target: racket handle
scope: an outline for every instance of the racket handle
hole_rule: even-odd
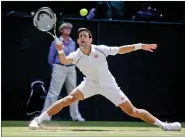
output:
[[[62,44],[62,43],[57,36],[56,38],[55,36],[55,40],[56,44]]]

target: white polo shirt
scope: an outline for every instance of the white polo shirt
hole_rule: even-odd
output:
[[[82,53],[82,52],[79,47],[75,52],[71,52],[68,56],[73,58],[73,62],[86,77],[87,79],[91,80],[97,85],[101,87],[113,87],[117,86],[117,84],[114,77],[113,77],[108,68],[108,66],[106,58],[109,55],[115,55],[118,53],[119,49],[118,47],[110,47],[103,45],[101,45],[97,46],[92,44],[91,52],[89,55],[89,56]]]

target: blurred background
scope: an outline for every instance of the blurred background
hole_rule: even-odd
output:
[[[50,1],[42,2],[44,1],[33,2],[29,1],[25,2],[21,1],[17,2],[13,2],[2,2],[2,13],[5,14],[20,14],[21,16],[21,13],[26,15],[26,14],[30,15],[30,12],[35,11],[39,8],[44,6],[48,6],[52,8],[55,13],[60,16],[60,15],[70,17],[80,17],[79,12],[80,9],[85,8],[89,10],[89,11],[93,8],[97,7],[97,5],[98,1],[93,1],[83,2],[85,1],[62,2],[55,1],[49,2]],[[147,4],[147,5],[152,7],[154,9],[155,13],[159,15],[162,14],[163,18],[166,18],[162,20],[175,21],[179,21],[177,22],[183,21],[184,17],[184,2],[172,2],[174,1],[168,2],[154,2],[148,1],[150,2],[145,1],[145,2],[138,1],[134,2],[128,1],[123,1],[119,2],[118,0],[118,5],[116,2],[115,6],[113,1],[112,7],[117,7],[117,9],[120,8],[124,15],[123,18],[124,19],[130,20],[131,19],[136,15],[137,11],[141,10],[142,7]]]
[[[115,77],[119,86],[130,99],[136,107],[145,108],[160,119],[167,121],[185,121],[185,107],[184,70],[185,24],[185,2],[137,2],[121,1],[117,3],[92,1],[86,2],[45,2],[1,2],[1,41],[2,85],[1,89],[2,107],[2,120],[29,120],[34,117],[35,113],[32,115],[27,115],[28,112],[37,111],[41,111],[43,106],[44,100],[46,95],[40,87],[32,88],[31,83],[37,80],[43,81],[46,91],[48,91],[49,84],[51,77],[51,69],[47,61],[50,45],[53,40],[51,36],[36,29],[33,25],[32,19],[35,11],[39,8],[44,6],[52,8],[57,15],[58,20],[57,25],[58,27],[62,21],[72,22],[73,26],[71,37],[75,42],[77,38],[76,33],[78,28],[83,27],[89,28],[92,32],[94,39],[94,44],[104,44],[109,46],[116,45],[122,45],[138,43],[158,43],[158,48],[154,53],[150,53],[141,51],[131,53],[120,56],[108,57],[109,69]],[[96,96],[79,102],[79,109],[84,118],[88,121],[138,121],[130,117],[123,113],[110,102],[102,96]],[[53,117],[56,120],[70,120],[69,111],[68,107]],[[87,16],[81,17],[79,12],[82,8],[86,8],[89,12]],[[77,68],[77,82],[79,85],[83,78],[82,74]],[[34,90],[34,94],[31,99],[31,104],[26,105],[32,90]],[[61,97],[66,96],[65,88],[62,88]],[[97,13],[93,13],[95,9]]]

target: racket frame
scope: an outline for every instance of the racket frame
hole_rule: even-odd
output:
[[[58,39],[56,35],[56,24],[57,20],[56,15],[52,10],[51,8],[47,7],[42,7],[40,8],[36,11],[34,16],[33,19],[33,23],[35,27],[39,30],[43,32],[45,32],[49,34],[55,39],[57,38]],[[45,9],[50,10],[51,14],[53,15],[55,20],[54,19],[54,24],[52,28],[49,30],[45,31],[38,28],[36,24],[35,19],[37,17],[36,14],[37,16],[39,12],[43,10],[41,9]],[[53,29],[53,31],[54,33],[49,32]]]

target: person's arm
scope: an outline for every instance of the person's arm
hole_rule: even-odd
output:
[[[54,64],[55,56],[57,53],[57,51],[55,46],[55,42],[53,41],[51,44],[48,56],[48,62],[51,67],[52,67],[52,64]]]
[[[143,50],[153,52],[153,50],[157,48],[157,44],[143,44],[139,43],[141,44],[126,45],[118,47],[110,47],[103,45],[98,46],[100,47],[96,47],[107,56],[110,55],[123,54],[138,50],[143,49]]]
[[[71,64],[71,63],[75,64],[75,58],[74,60],[76,53],[77,52],[72,52],[68,55],[70,56],[65,56],[63,49],[65,47],[61,44],[56,44],[56,48],[59,55],[60,62],[63,64]]]
[[[147,51],[153,52],[153,50],[157,48],[157,44],[144,44],[140,43],[140,44],[127,45],[121,46],[119,48],[118,54],[123,54],[131,52],[137,50],[141,49]]]

